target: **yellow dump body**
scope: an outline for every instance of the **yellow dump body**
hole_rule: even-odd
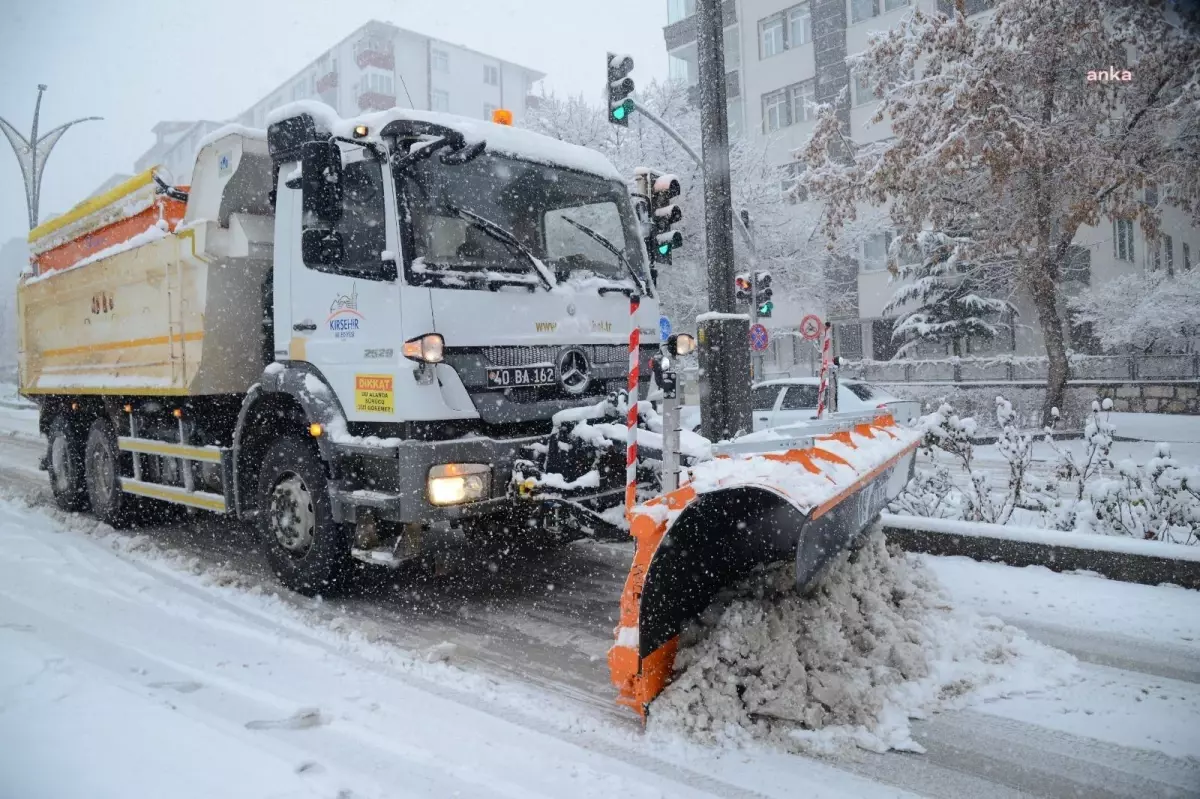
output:
[[[20,391],[25,394],[77,394],[190,396],[244,393],[263,370],[263,281],[270,276],[272,222],[262,197],[269,188],[269,167],[264,146],[230,137],[201,152],[185,221],[174,234],[153,226],[104,258],[84,260],[72,268],[37,276],[26,276],[18,286]],[[218,148],[222,168],[215,166]]]

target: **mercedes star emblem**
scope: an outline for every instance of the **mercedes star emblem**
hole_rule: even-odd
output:
[[[587,391],[590,384],[590,367],[585,353],[581,349],[574,348],[563,351],[559,356],[558,363],[559,381],[564,391],[571,395],[580,395]]]

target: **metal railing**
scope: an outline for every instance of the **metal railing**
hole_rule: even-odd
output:
[[[999,356],[954,358],[932,360],[846,361],[842,368],[842,375],[847,378],[871,382],[946,383],[1043,382],[1048,378],[1048,359],[1043,356]],[[1132,355],[1098,356],[1076,355],[1069,359],[1069,380],[1100,382],[1149,382],[1167,380],[1200,381],[1200,352],[1171,355]],[[767,363],[763,378],[816,376],[807,362],[785,365]]]

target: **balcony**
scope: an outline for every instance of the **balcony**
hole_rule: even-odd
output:
[[[664,30],[664,38],[669,52],[685,45],[696,41],[698,16],[694,14],[666,26]],[[737,17],[735,0],[724,0],[722,8],[724,27],[728,27],[737,24]]]
[[[732,102],[740,98],[740,82],[738,70],[733,70],[726,73],[726,84],[727,102]],[[688,93],[687,97],[689,104],[699,106],[700,102],[700,88],[699,84],[693,84],[688,87]]]
[[[372,67],[390,71],[395,69],[395,61],[391,41],[381,40],[361,40],[355,44],[355,59],[357,66],[361,69]]]
[[[338,73],[335,71],[330,71],[315,81],[315,90],[317,94],[324,94],[338,87]]]
[[[386,110],[396,107],[396,96],[393,94],[386,94],[379,92],[367,90],[360,93],[357,98],[358,108],[363,111],[377,111]]]

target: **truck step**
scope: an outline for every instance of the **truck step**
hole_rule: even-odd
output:
[[[122,436],[118,438],[118,448],[122,451],[171,457],[184,458],[188,460],[215,463],[221,463],[223,454],[226,450],[213,446],[194,446],[148,439]]]
[[[162,485],[124,477],[120,479],[122,491],[131,494],[220,513],[228,511],[225,497],[214,493],[198,491],[189,491],[182,487]]]

